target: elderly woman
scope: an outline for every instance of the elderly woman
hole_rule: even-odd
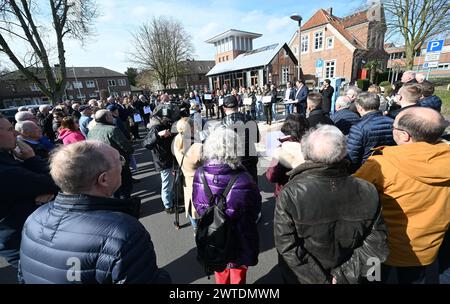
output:
[[[201,165],[202,143],[194,143],[194,124],[192,120],[188,118],[183,118],[178,121],[176,126],[178,133],[173,142],[172,151],[184,175],[184,183],[183,187],[184,193],[184,203],[186,212],[186,216],[188,216],[195,233],[197,229],[197,224],[199,216],[192,203],[193,182],[196,169]]]
[[[239,140],[235,132],[223,128],[219,128],[210,134],[204,145],[202,158],[204,162],[203,168],[196,171],[193,184],[193,204],[199,215],[203,215],[210,206],[209,199],[201,177],[202,173],[213,195],[219,195],[223,193],[231,179],[237,175],[237,179],[226,196],[226,207],[225,212],[233,224],[236,234],[240,236],[237,240],[239,250],[235,259],[229,261],[226,269],[222,272],[215,272],[216,284],[245,284],[247,268],[258,264],[259,240],[256,221],[261,208],[261,196],[258,188],[252,177],[242,166],[239,162],[238,154]]]

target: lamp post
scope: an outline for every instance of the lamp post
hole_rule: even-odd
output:
[[[293,20],[298,22],[298,41],[299,39],[298,46],[298,80],[300,80],[301,76],[300,70],[301,68],[301,27],[302,17],[298,14],[293,14],[289,17]]]

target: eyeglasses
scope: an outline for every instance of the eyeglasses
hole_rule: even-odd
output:
[[[407,132],[405,133],[409,134],[408,131],[405,130],[397,127],[393,124],[392,127],[393,130],[399,130],[397,131]]]
[[[121,166],[125,166],[126,162],[125,158],[121,155],[119,157]]]

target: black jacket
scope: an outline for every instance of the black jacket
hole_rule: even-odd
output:
[[[47,136],[50,140],[53,143],[56,138],[55,133],[53,129],[53,115],[51,114],[45,114],[41,112],[38,112],[36,116],[38,123],[42,130],[44,136]]]
[[[54,283],[59,284],[108,284],[141,283],[170,283],[169,274],[157,268],[155,251],[149,234],[143,225],[138,221],[140,201],[119,200],[108,198],[85,195],[67,195],[59,193],[54,202],[42,206],[31,215],[26,222],[23,230],[20,257],[21,280],[25,283],[38,284]],[[78,265],[82,271],[78,280],[72,270]]]
[[[377,258],[383,263],[388,256],[387,233],[382,216],[377,190],[372,184],[361,179],[349,176],[347,167],[348,163],[344,161],[334,165],[328,165],[306,162],[289,173],[291,179],[285,186],[277,199],[274,222],[275,244],[280,257],[280,266],[285,279],[290,283],[331,283],[332,277],[336,277],[338,283],[358,283],[362,277],[367,276],[367,270],[373,265],[367,262],[370,257]]]
[[[315,128],[318,124],[322,124],[322,125],[326,124],[330,125],[334,125],[333,121],[327,116],[325,116],[325,114],[322,109],[315,109],[311,111],[308,118],[307,119],[311,128]]]
[[[334,123],[341,131],[344,135],[348,135],[349,131],[352,126],[360,121],[360,116],[352,111],[348,109],[342,109],[340,110],[335,112],[331,117],[331,118]]]
[[[6,152],[0,152],[0,195],[1,199],[0,208],[0,255],[7,250],[17,251],[14,256],[9,255],[8,259],[13,259],[17,260],[19,256],[20,236],[23,225],[26,219],[37,207],[35,200],[38,195],[57,193],[59,188],[54,184],[48,170],[47,162],[38,157],[34,157],[21,162],[14,159],[13,156]]]
[[[171,136],[167,138],[162,138],[158,136],[159,132],[167,129],[171,130],[171,126],[163,125],[158,119],[152,118],[150,122],[150,127],[149,132],[145,138],[143,142],[143,146],[151,151],[156,171],[159,172],[163,170],[168,169],[173,167],[174,159],[172,152],[172,142],[175,136]]]
[[[322,110],[323,108],[324,113],[328,113],[331,111],[332,99],[332,98],[334,94],[334,88],[331,86],[329,86],[325,89],[319,91],[322,93],[323,101]]]

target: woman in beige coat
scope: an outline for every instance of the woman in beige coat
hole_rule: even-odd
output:
[[[199,216],[192,203],[192,196],[193,188],[192,190],[194,175],[197,168],[201,166],[202,144],[200,143],[194,143],[194,125],[192,120],[188,118],[183,118],[178,121],[176,126],[178,133],[173,142],[173,148],[172,146],[173,154],[181,167],[185,179],[184,190],[184,199],[186,214],[189,218],[195,234],[199,217]]]

